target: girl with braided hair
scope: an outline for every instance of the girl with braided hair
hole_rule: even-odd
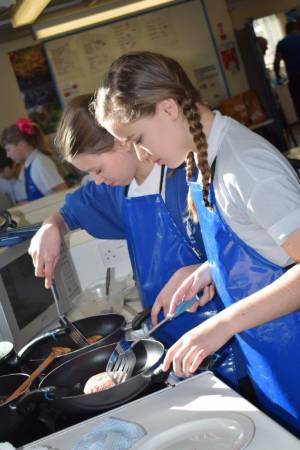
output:
[[[198,179],[189,183],[193,201],[189,203],[189,209],[199,220],[208,260],[190,274],[169,301],[168,308],[157,300],[153,306],[152,317],[154,324],[161,306],[173,313],[178,302],[189,298],[213,282],[223,302],[225,309],[185,334],[169,349],[163,365],[166,371],[171,364],[178,375],[191,375],[206,356],[214,352],[235,336],[244,359],[246,369],[252,381],[261,408],[297,434],[300,435],[300,391],[298,387],[300,372],[299,346],[300,342],[300,263],[300,186],[298,178],[287,161],[271,144],[236,121],[211,110],[202,103],[198,93],[180,65],[171,58],[150,52],[136,52],[123,55],[111,65],[93,102],[97,121],[118,138],[132,142],[139,157],[175,168],[186,162],[188,181],[192,179],[195,166],[199,169]]]
[[[172,294],[185,278],[186,266],[197,267],[206,260],[199,224],[194,224],[187,214],[186,207],[186,199],[188,188],[185,178],[185,169],[184,165],[172,171],[163,166],[159,167],[150,161],[139,161],[132,145],[115,140],[111,134],[97,124],[89,109],[91,95],[87,94],[72,98],[64,110],[57,129],[55,144],[61,156],[78,169],[89,174],[93,180],[66,196],[65,203],[59,211],[46,219],[32,240],[29,249],[37,277],[44,277],[47,289],[51,286],[54,270],[60,254],[62,236],[70,230],[80,228],[99,239],[126,239],[135,279],[143,306],[146,310],[152,306],[156,297],[167,298]],[[219,311],[223,306],[217,297],[204,307],[193,314],[185,313],[175,319],[176,327],[170,322],[161,327],[155,335],[168,347],[178,340],[183,334]],[[236,387],[238,378],[232,364],[232,354],[230,346],[226,346],[213,368],[217,374]],[[202,299],[207,300],[213,295],[212,288],[207,288]],[[168,281],[168,290],[161,291]],[[164,258],[160,258],[160,252],[163,247]]]
[[[67,186],[57,169],[54,163],[50,157],[51,154],[47,147],[44,137],[38,125],[28,118],[19,118],[16,123],[4,129],[1,137],[2,145],[5,149],[7,154],[14,162],[24,164],[24,169],[20,174],[20,180],[24,181],[26,189],[27,200],[30,201],[38,199],[51,193],[61,191],[67,189]]]

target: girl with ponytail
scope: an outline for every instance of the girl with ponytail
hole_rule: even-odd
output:
[[[45,139],[38,125],[28,118],[19,118],[16,123],[5,129],[2,134],[2,145],[5,149],[8,157],[17,163],[24,163],[24,169],[20,176],[21,180],[23,176],[28,201],[35,200],[51,193],[61,191],[67,189],[67,186],[58,172],[54,163],[50,157],[51,153],[47,146]]]
[[[164,362],[165,371],[171,364],[178,375],[191,375],[206,356],[216,351],[235,335],[241,355],[239,361],[244,367],[252,381],[258,401],[262,409],[300,436],[300,391],[297,386],[300,375],[300,358],[294,358],[295,349],[300,347],[300,218],[300,185],[297,176],[288,162],[270,143],[234,120],[211,110],[202,103],[198,93],[181,66],[171,58],[151,52],[136,52],[123,55],[111,65],[98,91],[93,105],[97,121],[119,139],[127,140],[133,143],[139,158],[176,168],[186,161],[186,172],[193,200],[189,209],[199,220],[208,260],[188,276],[170,300],[168,312],[173,313],[178,302],[190,298],[213,282],[225,308],[220,312],[184,335],[169,350]],[[160,304],[154,304],[152,318],[155,323]],[[198,180],[192,179],[196,165],[199,171]]]

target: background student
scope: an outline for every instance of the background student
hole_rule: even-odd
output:
[[[127,239],[131,262],[136,280],[144,307],[151,306],[159,293],[159,298],[169,298],[186,276],[186,265],[196,267],[205,260],[205,254],[201,252],[203,245],[199,228],[187,217],[186,204],[187,187],[185,179],[185,168],[181,167],[174,171],[167,170],[163,167],[155,165],[150,161],[139,161],[132,146],[117,141],[105,130],[97,125],[88,110],[90,96],[86,95],[72,99],[63,113],[57,132],[56,143],[63,156],[77,168],[90,174],[94,181],[87,184],[66,197],[65,204],[58,213],[54,214],[47,219],[32,240],[29,251],[33,259],[37,276],[45,278],[46,288],[51,285],[53,273],[60,252],[61,236],[71,230],[79,228],[86,229],[93,237],[105,239]],[[184,333],[217,312],[221,306],[216,296],[210,303],[194,314],[186,313],[163,326],[156,335],[167,346],[171,345]],[[216,369],[219,375],[237,387],[237,377],[230,346],[227,346],[222,355],[222,359],[228,358]],[[201,302],[206,302],[215,294],[212,286],[206,286]],[[168,289],[160,293],[168,280]],[[197,245],[198,253],[193,250]]]
[[[277,44],[274,62],[274,70],[278,83],[281,84],[280,65],[281,60],[284,61],[289,84],[289,90],[299,122],[300,120],[300,23],[297,21],[291,21],[286,24],[286,36],[281,40]]]
[[[23,202],[26,198],[25,183],[18,178],[20,170],[20,166],[19,166],[11,159],[7,157],[6,152],[4,148],[0,147],[0,192],[4,192],[8,194],[13,204],[19,202]]]
[[[113,63],[107,73],[95,99],[95,113],[97,120],[117,138],[134,145],[139,157],[176,168],[186,160],[187,176],[191,179],[196,164],[199,170],[198,180],[191,184],[194,203],[200,224],[208,260],[192,273],[174,295],[170,307],[171,313],[182,298],[189,298],[213,281],[226,309],[189,331],[169,349],[164,365],[165,371],[172,363],[177,375],[192,374],[205,356],[214,352],[235,335],[246,362],[246,369],[253,382],[258,399],[263,409],[300,434],[300,391],[298,387],[300,372],[299,350],[300,346],[300,263],[300,184],[295,172],[285,158],[267,141],[232,119],[213,112],[202,103],[196,90],[180,65],[173,59],[149,52],[133,52],[122,56]]]
[[[35,200],[51,193],[61,191],[67,189],[67,185],[59,174],[55,165],[49,156],[50,154],[46,146],[44,138],[38,126],[29,119],[25,118],[19,118],[16,123],[5,129],[2,134],[1,142],[6,151],[7,155],[16,163],[24,163],[24,168],[19,177],[21,181],[24,180],[27,198],[28,201]]]

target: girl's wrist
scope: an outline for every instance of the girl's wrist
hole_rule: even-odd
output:
[[[218,325],[223,327],[222,328],[224,333],[228,340],[234,336],[234,335],[239,332],[237,330],[235,317],[230,308],[225,308],[225,309],[216,315],[215,317],[218,317]]]

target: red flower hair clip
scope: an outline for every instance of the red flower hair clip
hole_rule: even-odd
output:
[[[30,136],[34,134],[34,128],[32,120],[28,118],[19,118],[16,122],[16,126],[17,126],[20,132],[26,135],[30,135]]]

